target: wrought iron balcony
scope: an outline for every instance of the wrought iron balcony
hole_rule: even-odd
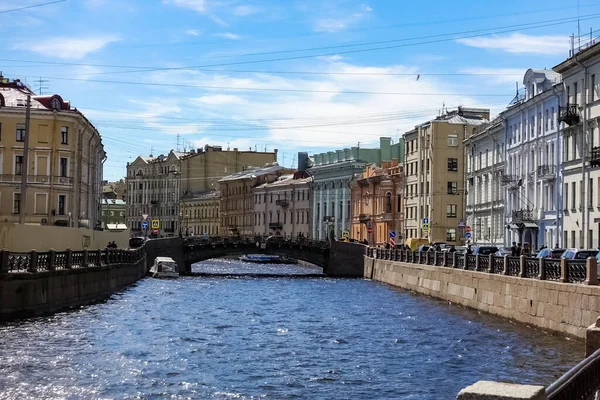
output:
[[[567,105],[563,107],[561,106],[559,107],[558,122],[564,122],[568,125],[571,126],[579,123],[580,119],[578,108],[577,104],[573,104],[567,103]]]
[[[161,203],[160,202],[156,200],[152,200],[150,203],[153,205],[157,205]]]
[[[516,183],[521,179],[520,176],[516,175],[502,175],[501,181],[503,185],[507,185]]]
[[[593,147],[591,151],[590,158],[590,165],[594,167],[596,167],[600,166],[600,147]]]
[[[269,223],[269,228],[272,229],[282,229],[282,223],[280,222],[275,222],[273,223]]]
[[[278,199],[280,200],[276,200],[276,205],[283,207],[288,207],[289,205],[289,200],[287,199]]]
[[[532,221],[534,220],[533,210],[525,209],[527,210],[517,210],[512,212],[512,216],[513,222],[517,222]]]
[[[556,166],[554,165],[539,165],[537,169],[537,173],[538,179],[551,180],[556,178]]]
[[[335,217],[333,216],[324,216],[323,218],[323,222],[329,222],[331,223],[335,221]]]
[[[371,219],[371,215],[369,214],[361,214],[358,216],[360,224],[361,223],[366,223],[370,221]]]

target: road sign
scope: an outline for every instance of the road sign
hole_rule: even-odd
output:
[[[142,221],[141,226],[142,229],[147,229],[149,228],[149,224],[148,221]]]
[[[422,227],[423,232],[429,232],[430,228],[430,227],[429,223],[424,223],[423,222]]]
[[[460,220],[458,224],[458,227],[461,228],[465,228],[465,224],[464,220]]]
[[[156,230],[160,228],[160,221],[158,220],[152,220],[152,229],[155,229]]]
[[[142,217],[144,221],[146,221],[149,215],[147,214],[142,214]]]
[[[394,238],[390,238],[390,242],[389,240],[390,245],[392,248],[395,247],[395,240]]]
[[[467,239],[471,239],[471,234],[472,233],[468,232],[465,234],[465,238]]]
[[[156,234],[158,234],[158,229],[153,229],[153,233]]]
[[[370,226],[368,226],[367,229],[367,233],[371,234],[372,232],[373,234],[373,228]]]
[[[429,222],[428,218],[426,217],[427,218],[423,218],[423,224],[428,224]]]
[[[466,226],[465,229],[466,232],[471,232],[471,227],[470,226]]]
[[[344,239],[348,239],[349,237],[349,232],[347,231],[342,231],[342,238]]]
[[[391,238],[395,238],[396,236],[396,232],[394,231],[389,231],[389,237]]]

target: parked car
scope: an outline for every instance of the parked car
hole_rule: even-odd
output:
[[[561,256],[565,251],[567,249],[554,249],[546,248],[539,251],[536,256],[538,258],[557,258],[555,259],[561,258]]]
[[[430,247],[429,245],[420,245],[417,250],[417,251],[421,252],[425,252],[429,251]]]
[[[498,247],[494,246],[474,246],[473,249],[473,254],[485,255],[494,254],[499,250]]]
[[[135,249],[143,246],[146,241],[146,238],[144,237],[133,237],[129,239],[128,248],[129,249]]]
[[[598,253],[598,250],[590,249],[576,249],[567,249],[562,253],[561,258],[565,258],[571,260],[584,260],[590,257],[597,257]]]
[[[495,256],[502,257],[505,255],[510,256],[512,253],[511,249],[506,247],[500,249],[495,252]]]

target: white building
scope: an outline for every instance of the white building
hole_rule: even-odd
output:
[[[562,127],[562,153],[564,158],[561,163],[563,179],[562,186],[562,246],[577,248],[595,248],[600,246],[600,173],[600,135],[599,131],[600,111],[600,94],[598,86],[600,79],[600,44],[593,39],[582,48],[572,50],[569,58],[553,68],[558,73],[562,74],[564,91],[563,100],[560,105],[558,120]]]
[[[501,185],[504,168],[505,142],[504,129],[501,117],[497,117],[489,123],[477,128],[474,134],[465,140],[465,151],[467,155],[467,203],[466,212],[467,218],[466,225],[471,227],[471,242],[481,245],[494,245],[499,246],[504,244],[504,189]]]
[[[538,249],[542,244],[552,248],[555,244],[561,244],[560,231],[560,173],[557,167],[561,162],[561,152],[559,146],[559,128],[557,120],[562,90],[560,74],[550,70],[538,70],[528,69],[525,74],[523,82],[525,86],[525,97],[520,99],[501,114],[504,122],[505,132],[506,153],[505,171],[502,182],[505,187],[505,221],[507,229],[505,237],[505,246],[509,246],[513,242],[530,243],[533,249]]]

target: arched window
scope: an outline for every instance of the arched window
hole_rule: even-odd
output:
[[[387,192],[386,195],[386,199],[385,212],[388,213],[392,213],[392,196],[391,192]]]
[[[5,107],[5,100],[2,94],[0,94],[0,107]]]
[[[60,99],[56,98],[53,98],[51,101],[51,108],[54,110],[61,110],[62,107]]]

